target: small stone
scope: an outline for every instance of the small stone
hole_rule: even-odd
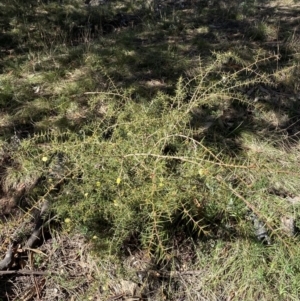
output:
[[[295,235],[295,219],[292,217],[287,216],[283,216],[282,218],[281,216],[281,228],[287,235],[291,237]]]

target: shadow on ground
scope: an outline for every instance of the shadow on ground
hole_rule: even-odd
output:
[[[249,4],[239,4],[232,1],[226,4],[220,3],[209,4],[202,1],[184,1],[179,4],[175,1],[159,2],[148,8],[138,7],[128,9],[125,4],[119,9],[112,9],[114,1],[96,6],[85,6],[79,3],[72,7],[68,2],[60,6],[54,2],[43,5],[31,4],[32,14],[26,13],[26,24],[22,23],[25,13],[21,8],[15,24],[9,24],[8,19],[2,20],[5,30],[0,34],[4,43],[1,49],[1,66],[3,74],[14,73],[18,79],[19,85],[11,85],[8,79],[3,85],[0,104],[2,113],[10,115],[10,122],[0,128],[5,140],[14,133],[16,128],[31,128],[31,133],[51,127],[50,122],[45,122],[44,126],[38,126],[41,121],[55,119],[54,124],[62,130],[70,129],[77,132],[88,119],[93,118],[91,113],[74,122],[65,117],[55,104],[54,97],[70,99],[70,93],[79,109],[88,110],[87,98],[83,93],[102,91],[111,87],[110,81],[114,83],[116,89],[124,90],[129,89],[132,99],[151,99],[158,91],[173,94],[176,82],[180,76],[189,77],[200,63],[209,64],[213,59],[212,52],[231,52],[243,57],[243,63],[253,63],[259,52],[263,52],[265,56],[276,54],[281,59],[272,61],[260,67],[270,74],[282,70],[278,77],[273,79],[274,86],[270,87],[261,86],[251,87],[243,92],[248,94],[249,106],[236,109],[236,103],[229,104],[228,111],[245,110],[245,119],[231,114],[230,126],[223,124],[221,132],[218,123],[208,132],[224,133],[221,137],[230,138],[235,137],[231,141],[238,141],[238,133],[246,129],[254,132],[264,128],[275,128],[271,122],[250,118],[248,112],[252,110],[252,103],[257,102],[274,115],[287,115],[288,121],[276,124],[281,134],[286,128],[287,136],[293,135],[289,141],[297,138],[298,121],[297,116],[299,95],[297,94],[299,69],[285,70],[297,63],[297,38],[299,34],[299,6],[290,7],[278,6],[269,1],[259,5]],[[19,68],[26,63],[28,69],[28,55],[33,51],[48,51],[54,57],[37,62],[38,56],[32,56],[32,72],[47,73],[49,77],[35,83],[30,83]],[[73,81],[74,87],[70,90],[51,93],[51,83],[47,91],[36,91],[46,81]],[[244,66],[235,61],[234,57],[224,62],[222,72],[233,73]],[[60,39],[65,40],[64,48],[53,50],[51,44]],[[41,98],[49,105],[39,108],[35,105]],[[25,26],[32,28],[29,38]],[[76,77],[75,73],[82,68],[86,69]],[[19,28],[19,36],[13,33],[15,27]],[[8,14],[15,8],[9,5]],[[224,111],[223,119],[229,119]],[[239,126],[238,130],[233,130],[237,123]],[[92,62],[85,63],[90,58]]]

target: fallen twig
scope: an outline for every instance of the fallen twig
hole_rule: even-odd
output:
[[[41,276],[50,275],[54,273],[55,272],[41,271],[37,271],[22,269],[20,270],[16,270],[0,271],[0,276],[3,275],[34,275]]]

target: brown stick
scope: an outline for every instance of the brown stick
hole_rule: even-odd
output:
[[[30,275],[45,276],[53,274],[54,273],[50,272],[44,271],[46,272],[40,271],[35,271],[22,269],[20,270],[14,270],[4,271],[0,271],[0,276],[3,275]]]

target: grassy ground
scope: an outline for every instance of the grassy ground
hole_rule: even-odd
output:
[[[0,249],[2,258],[17,234],[19,242],[14,247],[14,260],[10,269],[45,272],[40,275],[0,275],[0,300],[298,300],[299,290],[299,158],[300,154],[299,135],[299,5],[293,2],[183,1],[107,1],[96,7],[74,0],[61,2],[4,2],[1,9],[0,58],[0,134],[1,140]],[[32,248],[26,248],[26,242],[31,233],[16,234],[19,225],[34,225],[34,217],[46,200],[50,207],[43,229],[43,239]]]

